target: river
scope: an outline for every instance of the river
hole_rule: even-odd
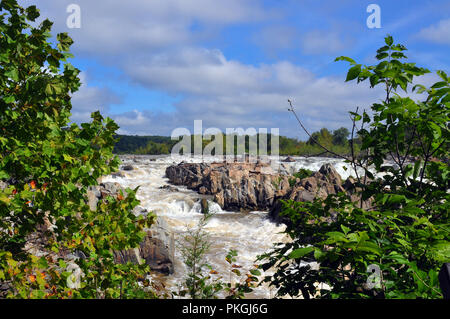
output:
[[[141,202],[140,206],[149,211],[153,211],[158,217],[159,221],[158,225],[166,235],[165,240],[177,242],[188,227],[195,227],[202,216],[200,204],[200,195],[184,187],[176,186],[178,192],[160,187],[170,184],[165,176],[165,169],[170,165],[177,164],[182,161],[189,162],[197,162],[201,160],[189,157],[153,156],[143,156],[125,155],[120,157],[123,165],[133,165],[133,171],[121,171],[124,177],[114,176],[107,176],[102,178],[102,182],[117,182],[123,186],[133,188],[140,186],[136,196]],[[225,256],[230,249],[238,250],[238,264],[242,266],[244,270],[252,267],[257,256],[270,250],[274,243],[289,240],[283,233],[285,226],[273,223],[267,217],[267,212],[256,211],[247,213],[223,211],[220,206],[208,199],[210,210],[214,215],[205,227],[205,231],[209,234],[212,245],[206,257],[209,264],[214,266],[214,270],[228,279],[230,267],[225,260]],[[343,160],[322,157],[316,158],[293,157],[297,161],[290,163],[283,163],[286,170],[293,172],[301,168],[305,168],[316,171],[325,163],[331,163],[344,178],[348,177],[349,170],[345,170]],[[183,282],[186,270],[178,250],[174,248],[174,274],[165,277],[166,288],[170,291],[177,291],[177,286]],[[274,296],[276,290],[260,285],[248,298],[270,298]],[[203,161],[212,162],[215,158],[202,158]]]

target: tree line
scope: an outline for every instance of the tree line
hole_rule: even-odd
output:
[[[345,155],[351,152],[350,146],[351,142],[349,138],[350,133],[347,128],[342,127],[333,131],[323,128],[318,131],[311,134],[311,137],[305,141],[294,138],[283,136],[279,136],[279,155],[285,155],[308,156],[328,156],[332,155],[317,144],[325,145],[328,149],[336,153]],[[114,153],[119,154],[154,155],[170,154],[172,147],[179,141],[163,136],[146,136],[116,135],[118,140],[115,144],[114,149]],[[264,138],[270,155],[271,151],[271,138],[270,134],[258,134],[257,139],[258,145]],[[223,154],[226,154],[226,135],[222,133],[223,143]],[[203,137],[202,142],[203,149],[212,141]],[[245,149],[247,153],[249,149],[249,137],[247,136],[245,140]],[[358,149],[360,143],[358,138],[354,138],[354,143]],[[191,144],[194,145],[194,136],[191,136]],[[235,144],[235,154],[238,152]]]

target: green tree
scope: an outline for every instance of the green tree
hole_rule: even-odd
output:
[[[154,155],[169,154],[169,149],[167,145],[162,143],[158,143],[151,141],[143,148],[140,148],[135,151],[136,154],[144,154],[142,155],[149,154]]]
[[[349,130],[347,128],[343,127],[333,131],[333,138],[332,140],[333,144],[344,146],[348,145],[348,137],[350,134]]]
[[[313,145],[317,144],[318,143],[323,146],[331,148],[333,141],[333,136],[328,129],[324,128],[323,128],[318,132],[314,132],[311,136],[308,141],[308,144]]]
[[[372,104],[372,118],[365,112],[350,112],[353,120],[353,129],[361,139],[361,155],[349,157],[347,161],[354,168],[364,169],[363,175],[356,173],[357,182],[353,185],[357,200],[352,201],[347,194],[342,193],[309,203],[285,201],[283,214],[292,220],[286,231],[293,239],[291,243],[278,245],[274,250],[261,257],[266,262],[263,268],[279,266],[275,274],[265,279],[273,285],[279,287],[279,295],[328,298],[442,298],[438,281],[438,273],[442,263],[450,261],[449,222],[449,137],[450,82],[448,76],[442,71],[437,71],[440,81],[428,88],[416,86],[411,89],[425,94],[424,100],[415,102],[409,97],[402,97],[397,93],[400,89],[407,92],[415,77],[430,72],[413,64],[401,61],[406,58],[404,45],[394,44],[392,36],[386,36],[384,45],[377,52],[378,65],[364,66],[347,57],[336,58],[351,63],[347,76],[347,81],[356,80],[360,82],[369,79],[372,88],[380,84],[386,91],[386,100]],[[374,176],[369,167],[373,167],[378,175]],[[317,267],[311,267],[313,262],[317,263]]]
[[[148,270],[144,265],[119,265],[114,262],[113,251],[138,246],[144,235],[144,228],[149,227],[155,218],[151,213],[145,218],[135,216],[131,211],[139,203],[135,195],[135,190],[127,189],[125,193],[99,202],[96,211],[91,211],[87,203],[86,193],[89,186],[96,185],[99,177],[118,169],[119,159],[113,156],[114,132],[118,127],[112,120],[103,118],[98,112],[92,113],[92,122],[79,125],[70,124],[71,96],[80,86],[79,71],[66,61],[71,57],[69,49],[73,41],[66,33],[57,34],[55,45],[50,40],[51,22],[47,19],[37,26],[30,25],[40,16],[39,11],[34,5],[24,9],[14,0],[1,0],[0,5],[0,177],[2,184],[0,191],[0,281],[9,286],[8,297],[31,298],[109,298],[132,297],[139,289],[138,282]],[[79,289],[69,286],[66,259],[71,253],[82,257],[74,261],[83,274]],[[34,251],[27,246],[36,234],[39,238],[39,245],[35,243]],[[50,228],[41,229],[44,224],[53,224]]]
[[[187,269],[187,273],[183,284],[177,292],[172,292],[173,295],[183,297],[187,295],[192,299],[217,299],[220,292],[225,292],[225,299],[243,299],[247,293],[251,293],[258,282],[257,276],[261,275],[257,265],[255,265],[245,273],[241,266],[236,263],[238,254],[236,250],[230,250],[225,257],[225,260],[228,264],[230,268],[228,282],[223,281],[221,274],[215,270],[206,260],[206,255],[210,250],[212,243],[210,237],[204,229],[212,215],[207,212],[200,220],[195,228],[188,229],[186,233],[182,236],[181,240],[178,244],[178,248],[182,256],[182,259]]]

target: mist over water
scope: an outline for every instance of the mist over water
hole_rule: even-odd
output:
[[[202,216],[200,202],[201,195],[182,186],[175,186],[179,191],[161,188],[169,184],[164,172],[168,166],[183,162],[198,162],[202,159],[188,157],[171,158],[170,156],[141,156],[125,155],[120,158],[123,165],[133,165],[133,171],[120,171],[124,177],[108,176],[102,178],[102,182],[116,182],[125,187],[133,188],[140,186],[136,196],[141,202],[140,206],[148,211],[153,211],[158,217],[158,231],[165,234],[164,241],[172,241],[177,242],[188,227],[195,227]],[[212,243],[211,249],[207,255],[207,262],[222,276],[225,281],[229,280],[230,269],[224,258],[230,249],[238,250],[237,263],[243,267],[243,273],[252,267],[257,256],[270,250],[274,243],[287,241],[288,237],[282,233],[285,229],[285,225],[278,225],[270,221],[267,217],[267,212],[256,211],[247,213],[224,211],[218,205],[208,198],[210,212],[214,214],[205,227]],[[331,163],[344,178],[348,178],[350,170],[344,170],[345,163],[341,160],[329,158],[312,158],[294,157],[297,162],[287,163],[275,163],[281,164],[280,169],[288,173],[298,171],[301,167],[316,171],[325,163]],[[177,291],[177,285],[182,284],[186,271],[179,252],[175,248],[174,255],[174,274],[167,276],[165,281],[166,287],[169,291]],[[249,298],[269,298],[274,296],[275,290],[263,286],[255,289]],[[212,162],[217,158],[203,158],[203,161]],[[269,274],[270,270],[264,274]]]

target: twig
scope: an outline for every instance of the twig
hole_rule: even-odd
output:
[[[326,151],[332,154],[348,161],[350,161],[349,159],[344,156],[340,154],[338,154],[328,149],[324,146],[320,144],[317,140],[312,137],[312,136],[304,126],[302,122],[300,120],[295,111],[291,101],[288,98],[288,101],[290,105],[290,107],[289,111],[293,113],[296,118],[298,122],[302,128],[311,139],[311,140]]]

